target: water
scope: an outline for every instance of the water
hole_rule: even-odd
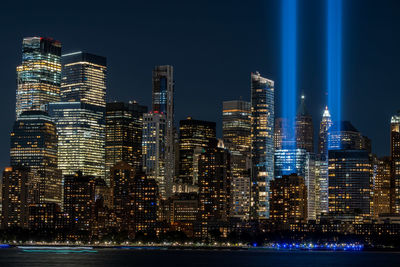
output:
[[[221,267],[246,266],[251,267],[272,266],[276,267],[287,266],[325,266],[344,267],[349,266],[353,267],[358,266],[368,267],[389,266],[400,266],[400,253],[394,252],[338,252],[316,251],[228,251],[202,250],[135,250],[113,249],[96,249],[91,252],[73,253],[48,251],[36,252],[25,252],[16,248],[0,250],[0,266],[99,266],[132,266],[139,267],[143,266],[150,267],[177,267],[216,266]]]

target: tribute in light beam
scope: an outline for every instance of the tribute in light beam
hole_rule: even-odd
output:
[[[326,50],[327,56],[327,78],[328,102],[328,106],[330,110],[333,123],[337,123],[337,127],[340,127],[341,115],[341,85],[342,63],[342,0],[327,0],[326,10],[327,12],[327,21],[326,25],[327,29],[327,40],[326,44],[327,46]],[[328,149],[330,148],[330,144],[328,142]]]
[[[297,0],[282,0],[282,14],[281,18],[282,44],[282,56],[281,54],[282,62],[282,116],[285,121],[286,119],[286,126],[282,129],[287,140],[281,143],[284,150],[292,150],[296,149],[295,122],[297,107],[297,92],[296,88],[297,84],[297,11]],[[285,169],[292,170],[287,173],[295,172],[295,165],[293,161],[285,163],[291,166],[285,166]]]

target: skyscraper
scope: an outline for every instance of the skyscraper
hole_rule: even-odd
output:
[[[250,210],[250,179],[251,157],[251,103],[240,100],[236,101],[223,101],[223,139],[225,147],[230,151],[231,155],[232,185],[231,192],[233,197],[231,216],[243,219],[248,219]]]
[[[138,171],[142,169],[142,140],[143,118],[143,114],[147,112],[147,107],[140,105],[134,101],[129,101],[128,103],[124,102],[117,102],[107,103],[106,110],[106,137],[105,146],[106,168],[106,177],[109,177],[110,168],[120,161],[126,162],[130,164]]]
[[[252,128],[251,132],[252,138],[252,186],[252,217],[261,219],[269,217],[269,182],[273,179],[274,171],[274,82],[263,77],[257,72],[251,74],[251,100],[252,122]]]
[[[391,143],[391,174],[392,178],[391,183],[391,212],[393,213],[400,214],[400,114],[391,116],[391,130],[390,135]]]
[[[332,124],[331,117],[330,113],[329,112],[328,107],[325,107],[320,125],[319,134],[318,153],[321,155],[326,155],[327,157],[328,145],[328,131]]]
[[[380,214],[388,214],[392,211],[390,210],[391,196],[391,164],[390,157],[385,157],[377,160],[376,164],[377,168],[374,183],[373,203],[373,207],[374,217],[378,218]]]
[[[196,148],[206,148],[216,143],[216,126],[215,122],[203,121],[199,120],[195,120],[189,117],[185,120],[180,120],[179,143],[179,158],[180,156],[179,165],[179,182],[184,184],[193,185],[197,185],[197,181],[195,180],[194,165],[194,161],[196,157],[195,153]],[[200,153],[201,149],[197,151]]]
[[[43,203],[48,202],[61,204],[61,175],[57,167],[57,139],[56,126],[46,112],[42,111],[32,111],[34,110],[21,113],[18,119],[14,124],[11,136],[10,163],[12,167],[22,166],[29,167],[32,174],[32,179],[30,182],[29,203]]]
[[[334,149],[361,150],[365,150],[370,152],[371,147],[370,140],[366,137],[361,134],[349,121],[341,121],[339,122],[334,122],[329,129],[328,138],[328,142],[329,150]]]
[[[175,168],[174,137],[174,84],[173,67],[169,65],[162,66],[156,66],[153,70],[153,76],[152,80],[153,84],[152,95],[153,112],[163,113],[166,117],[166,132],[164,137],[165,141],[165,174],[166,192],[167,196],[170,196],[172,192],[172,186]]]
[[[308,112],[306,108],[305,101],[305,97],[303,94],[301,97],[301,102],[298,109],[296,119],[296,142],[297,148],[304,149],[308,152],[312,153],[314,151],[314,147],[313,134],[314,136],[312,117]]]
[[[148,178],[156,181],[161,195],[163,199],[167,198],[169,193],[168,190],[168,184],[166,178],[166,139],[165,137],[166,133],[167,123],[165,114],[156,112],[151,112],[143,115],[143,127],[142,144],[143,166],[143,170]]]
[[[97,106],[106,107],[106,83],[107,65],[106,58],[101,56],[100,56],[80,51],[62,55],[62,69],[61,92],[61,101],[76,102],[81,102]]]
[[[38,110],[43,109],[43,105],[53,102],[59,101],[60,97],[61,67],[60,57],[61,59],[61,43],[50,38],[36,37],[27,37],[23,39],[22,50],[22,64],[17,67],[17,87],[16,102],[16,117],[18,118],[23,111],[32,110]]]
[[[104,149],[105,141],[105,131],[104,108],[100,106],[96,106],[81,102],[57,102],[49,104],[49,113],[57,127],[58,135],[58,151],[59,167],[63,175],[73,175],[78,171],[82,171],[84,177],[88,175],[105,178],[105,153]]]

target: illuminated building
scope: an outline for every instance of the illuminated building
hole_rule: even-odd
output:
[[[389,157],[383,157],[385,158],[378,159],[376,164],[377,168],[374,183],[373,206],[374,218],[378,218],[380,214],[390,214],[391,184],[391,162]]]
[[[250,178],[251,158],[251,106],[250,102],[240,101],[223,101],[223,139],[225,147],[231,152],[232,187],[231,189],[232,195],[232,208],[231,216],[243,219],[249,219],[250,207]]]
[[[173,67],[169,65],[165,65],[163,66],[156,66],[153,70],[152,81],[153,85],[152,92],[152,97],[153,111],[156,112],[165,114],[165,132],[164,137],[165,155],[165,159],[164,166],[165,164],[164,178],[165,182],[163,196],[169,197],[172,193],[172,188],[175,171],[174,132],[174,86]]]
[[[112,194],[113,210],[116,214],[117,224],[120,229],[128,229],[130,222],[131,202],[131,195],[132,185],[135,175],[135,170],[131,164],[121,161],[112,166],[110,172],[110,186]]]
[[[307,208],[307,219],[312,220],[316,220],[316,194],[317,196],[316,187],[316,162],[315,155],[306,151],[305,149],[301,149],[280,149],[275,151],[275,169],[275,180],[282,179],[283,176],[287,176],[293,174],[303,177],[304,183],[307,188],[307,196],[306,200]]]
[[[166,164],[167,159],[166,156],[166,141],[165,137],[166,133],[167,123],[165,114],[156,112],[151,112],[143,115],[143,123],[142,146],[143,166],[143,170],[149,179],[153,179],[157,182],[160,193],[163,199],[167,198]]]
[[[319,137],[318,152],[321,155],[326,155],[327,157],[328,145],[328,133],[329,129],[332,125],[332,122],[330,113],[328,109],[328,107],[325,107],[320,125],[319,133]]]
[[[198,181],[195,180],[194,173],[195,149],[197,148],[206,148],[213,144],[213,142],[216,142],[216,126],[215,122],[203,121],[199,120],[195,120],[189,117],[185,120],[180,120],[179,143],[179,173],[178,182],[183,184],[190,185],[197,185]],[[199,149],[197,155],[202,151]]]
[[[269,214],[269,182],[273,179],[274,173],[274,82],[263,77],[257,72],[251,74],[251,100],[252,122],[252,128],[251,132],[252,140],[252,168],[251,172],[252,186],[252,207],[251,218],[268,218]]]
[[[41,110],[45,104],[58,101],[60,100],[61,66],[60,60],[61,56],[61,43],[50,38],[34,37],[28,37],[23,39],[22,50],[22,64],[17,67],[17,80],[16,109],[16,117],[18,118],[23,111],[32,110]]]
[[[328,162],[325,156],[323,155],[318,155],[315,162],[315,172],[316,182],[315,186],[316,198],[315,207],[316,205],[316,214],[317,216],[328,212],[328,185],[329,187],[328,180]]]
[[[275,120],[274,133],[274,146],[275,150],[282,149],[284,148],[282,147],[288,147],[293,148],[294,146],[294,137],[289,136],[289,132],[284,130],[288,127],[288,121],[284,118],[276,118]]]
[[[345,220],[368,219],[372,214],[372,184],[373,172],[371,159],[367,151],[363,150],[329,150],[329,214],[338,219]]]
[[[82,172],[78,172],[73,175],[64,175],[64,211],[67,215],[67,227],[72,230],[83,230],[87,231],[91,230],[94,218],[95,190],[95,177],[91,176],[83,175]]]
[[[106,83],[107,65],[105,57],[79,51],[72,53],[62,55],[61,61],[62,61],[61,99],[64,102],[80,102],[97,106],[105,107],[106,105],[105,99],[106,93]]]
[[[61,209],[59,205],[55,203],[41,203],[37,204],[29,204],[29,217],[28,224],[30,230],[39,231],[45,231],[43,230],[51,231],[57,228],[61,228],[63,225]]]
[[[340,122],[334,122],[329,129],[328,138],[328,149],[331,150],[345,149],[350,150],[365,150],[371,153],[371,147],[370,140],[366,137],[361,134],[349,121],[342,121]]]
[[[88,175],[105,178],[105,153],[104,149],[105,141],[105,129],[104,108],[99,106],[92,105],[81,102],[57,102],[48,104],[49,113],[57,127],[58,135],[58,151],[59,167],[63,175],[72,175],[81,170],[84,176]]]
[[[141,170],[142,166],[142,140],[143,118],[143,114],[147,112],[147,107],[140,105],[134,101],[129,101],[128,103],[120,102],[107,103],[106,110],[106,130],[105,153],[106,177],[109,177],[110,168],[120,161],[124,161],[132,165],[137,170]]]
[[[10,162],[11,166],[20,166],[29,167],[32,174],[32,179],[30,183],[29,193],[30,199],[29,203],[45,203],[49,202],[54,203],[61,204],[61,175],[57,167],[57,141],[56,126],[46,112],[42,111],[26,111],[21,113],[18,119],[14,124],[11,137]]]
[[[297,148],[304,149],[311,154],[314,150],[314,146],[313,137],[314,133],[313,128],[312,116],[307,112],[305,104],[305,97],[303,94],[301,97],[301,102],[297,113],[296,120],[296,144]]]
[[[227,221],[230,212],[231,202],[231,182],[230,159],[230,155],[229,151],[223,148],[216,147],[204,148],[204,150],[199,157],[199,175],[198,179],[199,191],[199,217],[201,225],[201,236],[207,236],[209,232],[209,223],[212,222]]]
[[[3,173],[2,184],[2,204],[1,221],[1,225],[3,229],[17,227],[24,228],[28,228],[28,202],[29,184],[28,184],[31,179],[31,174],[28,167],[6,167]]]
[[[391,213],[400,214],[400,115],[395,115],[391,117],[391,131],[390,135],[391,143],[391,159],[392,163],[391,172],[392,179],[391,184],[392,191],[391,192]]]
[[[270,203],[270,218],[271,220],[283,223],[303,223],[307,221],[307,187],[302,177],[295,174],[285,175],[282,178],[271,181],[270,188],[271,192]]]

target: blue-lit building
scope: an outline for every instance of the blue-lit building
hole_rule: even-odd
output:
[[[61,71],[61,43],[50,38],[36,37],[27,37],[23,39],[22,50],[22,64],[17,67],[17,82],[16,105],[16,117],[18,118],[23,111],[32,110],[38,110],[43,109],[43,105],[53,102],[59,101],[60,97]]]
[[[251,174],[252,186],[251,217],[254,218],[264,219],[269,217],[269,183],[274,177],[274,90],[274,81],[262,77],[259,72],[251,73],[251,101],[252,123],[251,130],[252,140],[252,167]]]

